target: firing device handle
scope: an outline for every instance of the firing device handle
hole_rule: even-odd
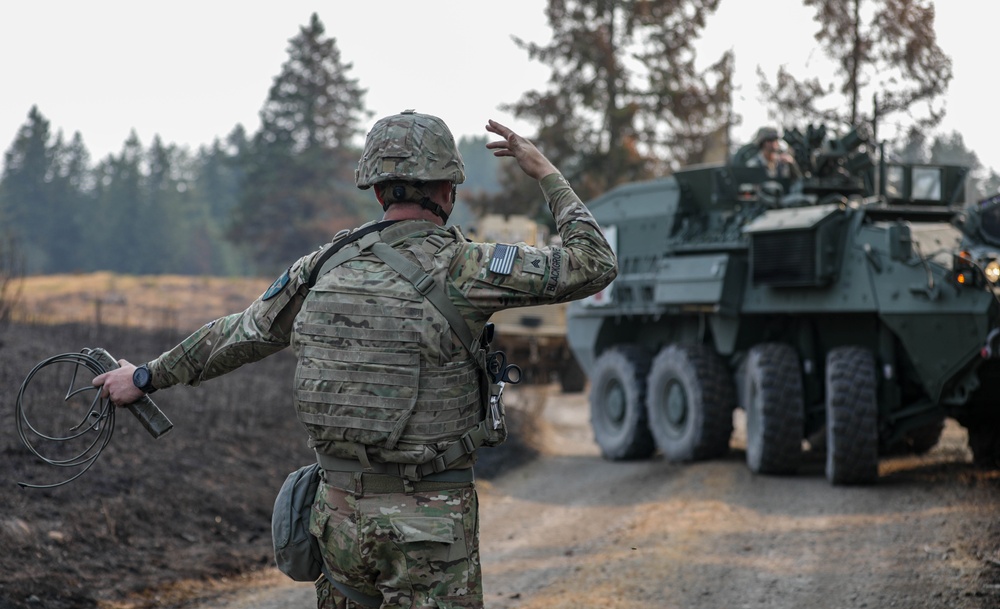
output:
[[[151,399],[148,395],[143,395],[140,399],[126,406],[155,440],[173,429],[173,424]],[[92,357],[96,360],[108,371],[119,368],[118,360],[103,348],[83,349],[83,353]]]

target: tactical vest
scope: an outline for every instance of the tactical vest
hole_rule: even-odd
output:
[[[406,280],[373,251],[391,255],[386,246],[402,243],[408,235],[434,225],[406,222],[369,234],[339,252],[317,277],[295,321],[291,343],[298,356],[294,392],[299,419],[307,427],[314,444],[332,456],[365,460],[369,456],[388,463],[425,464],[461,443],[462,438],[483,425],[490,386],[481,375],[481,364],[457,338],[442,308],[454,305],[437,306],[425,295],[431,285],[445,286],[449,249],[457,246],[454,237],[441,231],[396,249],[408,259],[401,263],[396,255],[394,265],[408,264],[411,277]],[[475,445],[458,452],[470,454]]]

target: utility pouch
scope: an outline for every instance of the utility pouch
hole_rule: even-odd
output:
[[[277,495],[272,515],[272,533],[275,561],[278,568],[295,581],[315,581],[321,575],[323,566],[318,539],[308,531],[311,509],[320,481],[320,468],[318,462],[303,467],[288,475]]]
[[[497,447],[507,439],[508,433],[502,396],[505,384],[501,382],[495,382],[487,364],[490,344],[494,337],[494,327],[493,323],[487,323],[478,342],[479,348],[475,355],[480,371],[480,393],[482,401],[481,409],[484,414],[484,419],[481,425],[483,429],[482,445],[490,447]]]
[[[502,395],[505,384],[488,382],[488,391],[482,394],[489,396],[486,406],[486,415],[484,423],[486,427],[486,431],[483,446],[494,447],[501,445],[507,438],[508,432]]]
[[[476,359],[480,369],[482,404],[484,415],[483,427],[485,432],[482,444],[491,447],[500,446],[508,437],[503,398],[503,392],[506,385],[520,383],[522,373],[520,367],[514,364],[508,365],[505,352],[499,351],[491,351],[491,344],[495,337],[495,325],[491,322],[487,322],[477,342],[478,348]]]

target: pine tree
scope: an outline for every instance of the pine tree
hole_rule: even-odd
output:
[[[93,175],[90,165],[90,156],[80,133],[76,132],[68,144],[63,145],[61,137],[57,141],[53,157],[53,180],[50,188],[53,198],[53,216],[58,220],[51,225],[46,248],[51,253],[45,272],[62,273],[80,270],[80,253],[87,228],[93,225],[93,220],[90,216],[93,204]]]
[[[198,152],[195,164],[196,169],[190,197],[203,206],[206,217],[200,228],[201,238],[205,239],[211,252],[200,259],[196,272],[220,275],[252,275],[253,262],[234,244],[224,237],[233,211],[237,207],[241,185],[245,175],[244,160],[249,146],[245,130],[238,124],[225,139],[225,143],[215,140],[209,148],[201,148]]]
[[[342,61],[335,39],[326,37],[324,28],[317,15],[313,14],[308,25],[289,41],[289,57],[273,84],[261,113],[261,130],[255,134],[247,160],[247,174],[229,233],[233,240],[247,247],[258,262],[272,268],[289,262],[304,254],[303,247],[316,247],[329,240],[336,231],[376,216],[380,210],[354,187],[353,174],[360,153],[354,141],[362,132],[361,122],[370,114],[364,108],[363,100],[365,92],[348,74],[352,65]]]
[[[151,271],[145,266],[149,240],[144,232],[158,229],[153,215],[147,206],[143,191],[142,163],[144,151],[136,133],[132,131],[119,154],[106,156],[96,167],[95,198],[93,217],[101,219],[99,225],[86,233],[89,270],[105,269],[138,274]]]
[[[876,118],[880,122],[891,116],[906,115],[907,125],[897,130],[901,136],[911,123],[925,129],[939,123],[944,114],[940,99],[952,78],[951,60],[938,45],[934,28],[934,8],[931,0],[804,0],[805,4],[816,9],[815,19],[820,28],[815,37],[821,48],[836,65],[836,80],[828,81],[815,77],[799,80],[784,67],[780,68],[773,83],[759,70],[761,92],[772,108],[772,113],[786,124],[816,122],[853,126]],[[877,102],[877,117],[874,103],[870,112],[864,110],[871,99]],[[917,115],[911,111],[919,104],[923,106],[923,115]]]
[[[80,236],[80,208],[83,203],[82,189],[87,183],[85,165],[88,154],[78,133],[69,146],[65,144],[61,133],[51,134],[49,122],[36,107],[32,107],[26,123],[19,130],[14,142],[5,155],[4,171],[0,181],[0,217],[6,233],[19,250],[26,271],[31,274],[65,270],[77,261],[74,252]]]
[[[546,46],[514,39],[533,58],[552,68],[547,91],[529,91],[507,109],[540,125],[534,141],[564,172],[584,199],[599,194],[619,183],[647,178],[671,168],[703,160],[703,143],[709,135],[726,126],[729,116],[732,57],[728,53],[704,71],[697,68],[694,44],[709,14],[715,10],[719,0],[549,0],[546,12],[554,36]],[[524,185],[515,185],[509,192],[519,197]]]

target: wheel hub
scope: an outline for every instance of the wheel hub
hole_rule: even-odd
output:
[[[682,427],[686,421],[688,408],[686,395],[683,388],[679,383],[670,382],[665,390],[666,394],[664,402],[665,406],[665,414],[668,421],[674,427]]]
[[[627,401],[624,389],[621,384],[616,381],[612,381],[607,387],[605,403],[607,407],[606,411],[609,421],[620,425],[625,419]]]

